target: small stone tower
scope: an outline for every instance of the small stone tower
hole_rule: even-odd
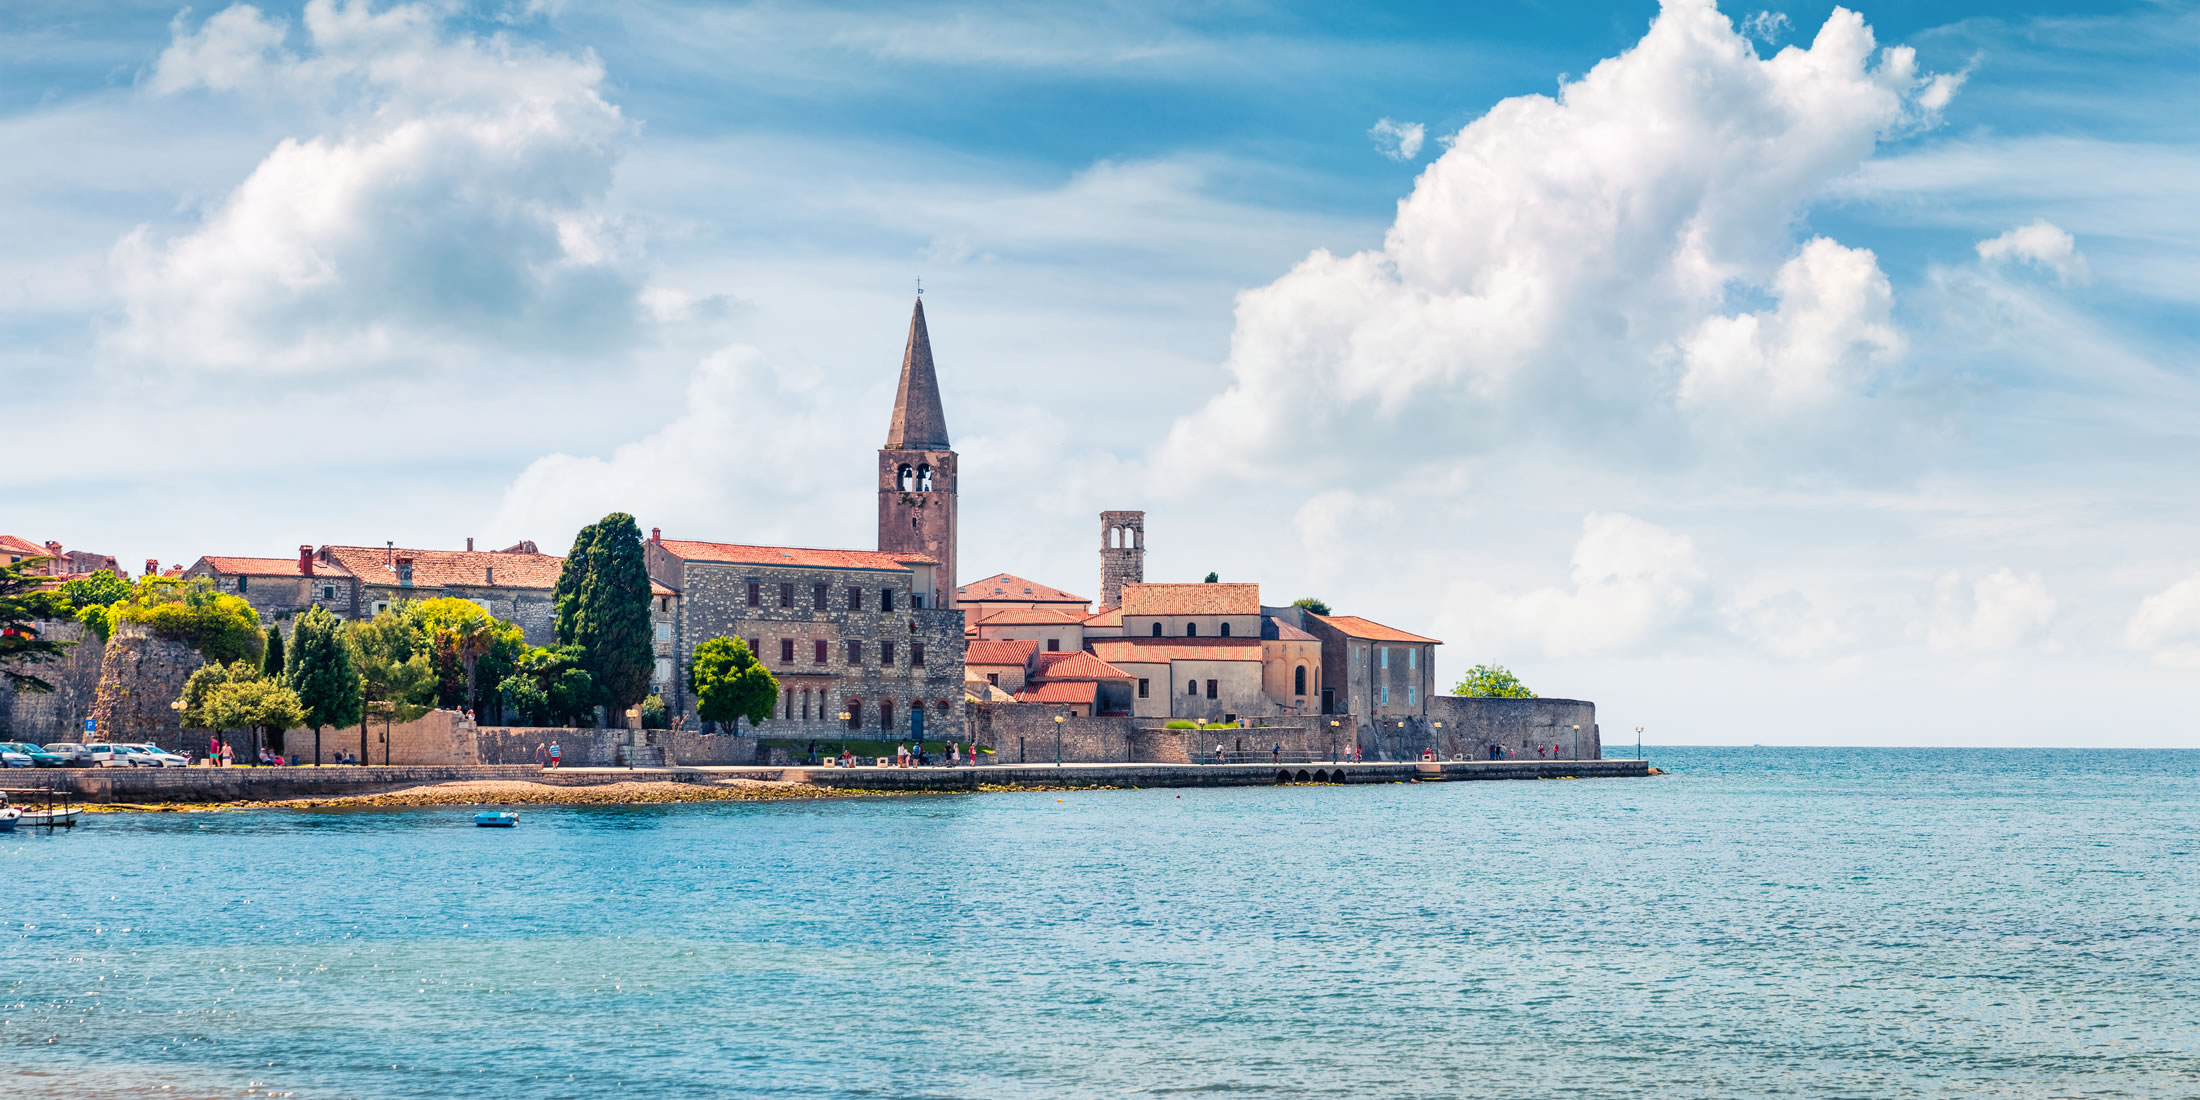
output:
[[[1143,511],[1105,511],[1100,514],[1103,531],[1100,607],[1121,607],[1123,584],[1143,582]]]
[[[926,554],[941,563],[935,574],[935,591],[925,594],[925,606],[939,608],[953,607],[956,588],[957,494],[957,460],[950,446],[921,297],[914,307],[888,436],[879,453],[879,551]]]

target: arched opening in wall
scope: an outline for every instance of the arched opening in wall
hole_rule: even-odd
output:
[[[1151,633],[1152,637],[1161,637],[1163,633],[1162,625],[1157,622],[1152,624]]]
[[[917,467],[916,476],[916,491],[930,492],[933,488],[933,472],[929,464],[921,464]]]
[[[801,719],[807,721],[811,719],[812,704],[812,693],[810,689],[806,688],[801,691]]]
[[[906,492],[911,491],[914,485],[914,472],[911,465],[904,463],[899,468],[897,474],[897,485],[900,491]]]
[[[880,727],[883,733],[894,733],[894,704],[890,698],[879,702]]]
[[[847,716],[846,723],[846,728],[852,731],[859,731],[862,727],[862,702],[860,698],[850,696],[844,702],[843,707]]]
[[[1120,547],[1119,528],[1109,527],[1104,530],[1104,548],[1115,549]]]
[[[1294,694],[1298,696],[1305,696],[1307,692],[1307,667],[1302,664],[1295,669],[1294,678]]]
[[[1329,773],[1325,770],[1317,770],[1314,774],[1314,781],[1317,783],[1327,783],[1329,780]]]
[[[1311,781],[1311,777],[1308,771],[1302,769],[1296,773],[1296,782],[1305,783]]]
[[[1292,779],[1291,774],[1288,770],[1279,770],[1275,780],[1277,784],[1286,784],[1290,783]]]
[[[1185,636],[1190,637],[1196,637],[1198,632],[1196,623],[1186,623]]]
[[[1231,625],[1227,622],[1223,622],[1220,627],[1220,637],[1231,637]]]

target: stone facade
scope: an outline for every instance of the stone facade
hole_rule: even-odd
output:
[[[1271,725],[1209,730],[1171,730],[1143,718],[1106,716],[1090,717],[1067,714],[1063,707],[1028,703],[974,704],[970,732],[976,743],[994,751],[980,759],[998,765],[1055,763],[1058,752],[1062,763],[1211,763],[1218,745],[1230,760],[1271,756],[1278,744],[1290,760],[1342,758],[1347,749],[1343,724],[1333,730],[1317,721],[1279,721]]]
[[[1100,515],[1102,529],[1100,606],[1104,608],[1121,607],[1123,585],[1144,582],[1143,511],[1102,511]]]
[[[47,639],[71,643],[61,659],[31,665],[17,664],[14,670],[35,676],[54,687],[50,693],[17,692],[0,680],[0,740],[28,741],[40,744],[83,740],[83,719],[90,713],[99,684],[105,650],[96,635],[76,622],[46,622],[39,624],[40,633]]]
[[[957,456],[951,448],[921,298],[913,310],[896,399],[885,443],[878,453],[878,549],[884,552],[924,556],[940,564],[922,601],[925,608],[947,608],[955,606],[957,549]]]
[[[138,623],[119,624],[104,652],[101,676],[89,715],[96,723],[97,741],[152,743],[164,749],[203,752],[205,747],[197,730],[187,737],[171,704],[179,698],[188,675],[206,663],[200,652],[181,642],[159,637]]]

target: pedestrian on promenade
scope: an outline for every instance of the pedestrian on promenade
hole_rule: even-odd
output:
[[[546,747],[544,743],[539,741],[534,751],[534,762],[539,765],[545,764],[547,760]]]
[[[233,746],[227,742],[222,742],[220,748],[219,766],[227,768],[233,766]]]
[[[818,761],[818,747],[815,739],[811,739],[808,744],[807,753],[807,763],[815,765]]]
[[[1280,764],[1281,745],[1279,741],[1274,744],[1273,752],[1275,761]]]
[[[209,743],[207,761],[209,766],[218,767],[220,763],[221,740],[217,737],[211,737]]]
[[[548,748],[548,764],[550,768],[555,769],[560,768],[561,748],[558,742],[553,740]]]

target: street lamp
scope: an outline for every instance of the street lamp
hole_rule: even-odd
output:
[[[849,724],[852,716],[848,710],[844,709],[839,711],[837,716],[842,725],[843,733],[842,741],[843,755],[847,753],[846,743],[847,739],[845,735],[849,728]]]
[[[1572,759],[1579,761],[1579,739],[1581,727],[1578,723],[1572,726],[1573,733],[1572,750]]]
[[[1633,728],[1638,737],[1637,752],[1637,759],[1643,759],[1642,740],[1643,726],[1638,725]]]
[[[1331,719],[1329,723],[1331,728],[1332,750],[1332,764],[1339,763],[1339,731],[1341,724],[1340,720]]]
[[[1057,729],[1057,767],[1062,766],[1063,744],[1062,740],[1063,734],[1063,728],[1067,716],[1058,714],[1053,719]]]

